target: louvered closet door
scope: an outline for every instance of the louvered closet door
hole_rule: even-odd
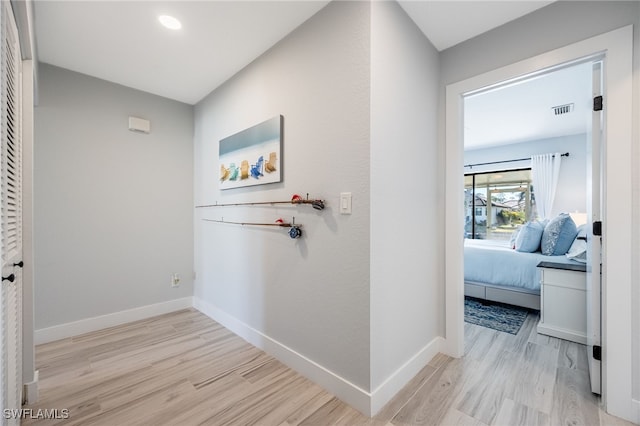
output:
[[[2,291],[0,291],[2,315],[0,317],[2,322],[1,373],[2,382],[0,387],[2,394],[3,409],[20,409],[22,402],[22,237],[22,178],[21,73],[21,60],[17,30],[9,1],[2,1],[1,19],[2,35],[0,86],[1,117],[0,122],[0,157],[1,227],[0,257],[2,264]],[[18,419],[5,419],[3,415],[3,424],[20,424]]]

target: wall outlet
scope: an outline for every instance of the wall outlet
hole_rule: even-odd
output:
[[[180,277],[178,273],[175,273],[171,275],[171,287],[179,287],[180,285]]]

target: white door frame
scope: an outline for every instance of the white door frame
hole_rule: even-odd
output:
[[[597,36],[446,86],[445,151],[445,188],[447,196],[445,203],[445,300],[446,336],[443,350],[451,356],[460,357],[464,354],[464,336],[463,307],[464,294],[463,277],[463,227],[464,219],[463,196],[463,95],[536,73],[547,72],[551,69],[598,55],[605,56],[605,125],[603,217],[603,307],[603,361],[603,398],[606,409],[611,414],[636,422],[640,420],[632,398],[632,267],[635,248],[632,244],[632,197],[634,186],[632,180],[632,93],[632,66],[633,38],[632,25]],[[607,286],[609,282],[616,285]]]

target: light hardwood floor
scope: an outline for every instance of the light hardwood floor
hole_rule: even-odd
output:
[[[322,389],[197,311],[189,309],[40,346],[36,350],[37,368],[40,372],[40,402],[30,407],[35,415],[38,409],[69,409],[69,418],[54,420],[23,420],[23,424],[116,425],[268,425],[281,426],[304,425],[557,425],[631,425],[599,410],[599,399],[589,392],[585,346],[536,334],[537,314],[530,314],[517,336],[465,323],[466,356],[456,360],[439,353],[374,419],[369,419]]]

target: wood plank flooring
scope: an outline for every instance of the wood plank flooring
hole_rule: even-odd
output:
[[[38,346],[36,350],[36,362],[40,375],[40,401],[29,407],[35,415],[38,409],[69,409],[68,419],[23,419],[23,424],[112,425],[261,425],[269,426],[323,425],[510,425],[631,425],[603,412],[599,407],[599,399],[589,391],[585,346],[536,334],[537,314],[530,313],[517,336],[465,323],[466,356],[456,360],[439,353],[373,420],[368,418],[199,312],[189,309],[166,315]]]

